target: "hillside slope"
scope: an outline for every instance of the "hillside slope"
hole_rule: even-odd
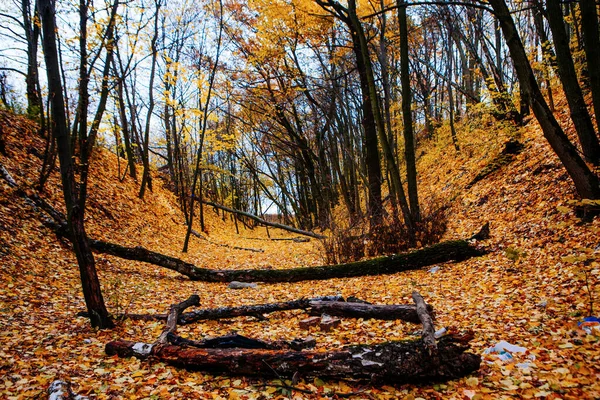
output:
[[[255,289],[232,291],[223,284],[192,282],[158,267],[100,255],[95,256],[107,304],[112,312],[152,313],[166,311],[169,305],[197,292],[203,307],[252,304],[334,294],[351,295],[376,303],[394,304],[411,302],[410,293],[417,288],[437,312],[436,325],[474,331],[473,351],[480,354],[502,340],[528,348],[527,354],[513,354],[517,363],[503,362],[493,355],[487,356],[479,373],[469,378],[432,386],[367,386],[345,382],[323,382],[311,379],[300,380],[296,386],[317,393],[361,391],[355,398],[554,398],[600,398],[599,338],[577,329],[577,323],[589,313],[589,298],[584,271],[596,308],[600,308],[598,251],[600,220],[582,224],[564,205],[573,195],[568,177],[533,123],[518,132],[491,122],[489,126],[465,128],[458,132],[462,150],[456,154],[442,128],[435,142],[425,143],[419,162],[421,197],[425,204],[453,198],[445,238],[465,238],[490,221],[491,238],[483,243],[493,251],[481,258],[441,266],[437,272],[415,271],[387,276],[285,284],[260,285]],[[103,345],[114,338],[151,341],[159,335],[163,324],[125,320],[112,331],[95,331],[76,313],[84,309],[75,260],[67,245],[41,224],[38,214],[0,179],[0,343],[0,397],[38,397],[54,378],[69,379],[78,393],[105,398],[276,398],[283,394],[277,383],[254,379],[221,377],[179,370],[166,366],[106,357]],[[186,227],[173,195],[155,178],[155,190],[143,200],[137,198],[138,184],[127,178],[120,183],[116,156],[99,149],[94,155],[86,224],[90,236],[130,246],[139,245],[210,268],[279,268],[322,263],[318,243],[267,242],[264,228],[237,234],[231,222],[224,222],[209,208],[206,211],[210,241],[265,250],[261,253],[224,248],[194,237],[188,255],[180,252]],[[35,153],[42,153],[44,144],[29,121],[0,111],[0,124],[4,126],[7,155],[0,155],[0,162],[22,186],[34,186],[41,163]],[[297,324],[305,315],[297,310],[273,315],[265,321],[245,317],[222,322],[210,321],[180,328],[179,333],[197,339],[235,332],[267,340],[291,339],[308,335]],[[402,321],[345,320],[334,332],[309,331],[323,350],[351,343],[370,343],[406,338],[418,328]],[[467,185],[502,149],[503,143],[515,134],[526,147],[511,163],[467,189]],[[60,178],[55,170],[42,196],[61,209]],[[319,398],[323,395],[294,392],[296,398]],[[590,259],[585,263],[574,258],[584,254]],[[283,232],[271,230],[271,235],[285,236]]]

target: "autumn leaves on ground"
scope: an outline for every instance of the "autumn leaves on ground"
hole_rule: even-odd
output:
[[[215,376],[155,363],[106,356],[103,345],[116,338],[153,342],[163,329],[163,322],[121,321],[115,330],[97,331],[76,314],[85,309],[76,261],[66,241],[57,238],[41,221],[41,215],[2,179],[0,183],[0,398],[43,398],[49,383],[58,378],[70,381],[75,392],[98,398],[311,398],[342,397],[384,399],[591,398],[600,398],[600,335],[597,330],[587,334],[577,324],[600,308],[599,219],[584,223],[575,216],[568,201],[575,198],[570,181],[533,122],[520,130],[478,120],[478,126],[462,126],[459,135],[461,153],[454,151],[445,127],[440,128],[434,141],[424,144],[419,163],[421,195],[425,202],[441,198],[451,202],[445,239],[468,238],[486,222],[490,222],[491,239],[478,243],[491,251],[486,256],[393,275],[282,284],[259,284],[257,288],[232,291],[226,284],[194,282],[163,268],[96,254],[96,259],[105,298],[111,313],[164,313],[170,305],[198,293],[202,308],[268,303],[325,295],[355,296],[376,304],[409,304],[413,290],[419,291],[436,312],[436,328],[449,327],[476,333],[470,350],[484,357],[480,371],[461,380],[425,385],[380,385],[363,382],[322,380],[318,377],[302,377],[290,387],[291,382],[234,376]],[[324,262],[319,240],[302,243],[268,240],[265,228],[235,230],[233,223],[206,207],[208,241],[193,236],[189,253],[181,253],[186,224],[174,198],[156,175],[154,189],[142,202],[137,196],[138,184],[128,177],[120,181],[125,164],[108,151],[99,148],[94,154],[86,223],[89,236],[129,246],[141,246],[212,269],[279,268],[320,265]],[[301,310],[273,313],[265,321],[249,317],[203,322],[179,328],[178,334],[195,340],[234,333],[265,340],[290,340],[311,335],[317,340],[317,351],[333,350],[348,344],[365,344],[414,338],[420,326],[398,321],[343,319],[340,326],[329,332],[299,329],[299,321],[307,317]],[[0,115],[6,151],[0,162],[21,187],[35,187],[45,140],[36,135],[34,126],[24,118],[4,113]],[[526,147],[515,160],[465,190],[469,183],[498,154],[512,135]],[[42,196],[57,208],[63,210],[58,171],[53,172]],[[527,350],[506,355],[485,352],[502,340]],[[254,252],[232,249],[217,244],[265,250]],[[271,229],[270,237],[292,237],[284,232]]]

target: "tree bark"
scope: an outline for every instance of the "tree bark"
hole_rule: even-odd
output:
[[[194,280],[209,282],[229,282],[233,281],[254,282],[292,282],[386,274],[393,274],[399,272],[416,269],[429,265],[451,261],[460,261],[486,253],[462,240],[444,242],[418,250],[406,253],[344,264],[314,267],[302,267],[290,269],[256,270],[216,270],[199,267],[187,262],[140,247],[132,248],[92,239],[91,244],[96,251],[127,259],[145,262],[160,266],[180,273]]]
[[[350,318],[376,319],[383,320],[401,320],[418,324],[421,320],[414,305],[378,305],[349,301],[345,301],[339,296],[324,296],[310,299],[302,299],[284,302],[254,305],[249,305],[233,307],[222,307],[196,310],[179,315],[177,324],[186,325],[203,320],[215,320],[240,317],[241,316],[251,316],[263,319],[264,314],[281,311],[304,309],[311,315],[320,315],[324,313],[329,315]],[[168,314],[123,314],[115,317],[119,319],[128,319],[146,321],[168,320]],[[433,309],[430,305],[426,305],[427,313],[433,314]],[[77,315],[88,317],[87,313],[80,313]]]
[[[600,45],[599,30],[597,6],[596,2],[591,0],[581,0],[579,4],[581,12],[581,23],[584,39],[584,48],[585,50],[592,97],[593,106],[596,117],[596,127],[600,133]]]
[[[175,334],[178,320],[182,312],[187,308],[194,306],[198,306],[200,303],[200,299],[198,295],[192,295],[186,300],[180,303],[171,305],[170,310],[168,314],[165,328],[158,339],[156,343],[163,344],[167,343],[167,336],[170,334]]]
[[[399,319],[404,321],[416,323],[420,322],[415,305],[376,305],[363,303],[336,301],[309,301],[309,313],[312,315],[320,315],[324,313],[329,315],[336,316],[368,319],[395,320]],[[433,309],[429,304],[426,307],[428,313],[432,313]]]
[[[405,154],[407,173],[407,182],[408,194],[410,205],[410,210],[413,222],[418,223],[421,219],[421,215],[418,197],[417,176],[415,153],[415,141],[413,128],[412,111],[412,99],[409,64],[409,53],[408,22],[406,12],[406,4],[405,0],[397,0],[400,40],[400,70],[402,93],[402,107]],[[407,222],[409,228],[412,225]]]
[[[154,360],[190,369],[225,374],[271,377],[290,377],[296,373],[306,376],[316,376],[323,378],[368,380],[374,382],[409,383],[447,380],[465,376],[479,369],[481,360],[480,356],[465,352],[468,348],[462,343],[457,343],[451,335],[441,339],[438,344],[439,362],[434,362],[421,340],[397,342],[373,345],[359,345],[347,347],[340,350],[327,352],[272,350],[233,348],[198,348],[176,345],[152,345],[121,340],[108,343],[105,348],[106,354],[127,357],[133,356],[143,359],[152,356]]]
[[[293,227],[277,223],[269,222],[257,216],[250,213],[230,208],[210,201],[203,201],[204,204],[211,206],[230,213],[244,216],[253,220],[263,225],[277,228],[285,230],[291,232],[315,238],[320,239],[326,238],[325,236],[295,228]]]
[[[421,323],[422,323],[423,327],[422,339],[425,347],[433,357],[437,357],[437,344],[434,336],[435,332],[433,322],[423,298],[418,292],[414,291],[413,290],[412,297],[416,305],[416,312]]]
[[[560,0],[548,0],[546,3],[547,11],[546,15],[551,29],[556,52],[556,60],[560,79],[563,87],[570,111],[571,119],[575,127],[581,146],[582,151],[586,160],[596,165],[600,165],[600,145],[593,126],[581,88],[580,88],[565,28],[565,22],[562,16]],[[599,32],[596,29],[596,37]]]
[[[48,78],[49,91],[52,103],[52,116],[53,130],[57,143],[63,188],[63,193],[68,213],[68,224],[71,240],[78,262],[83,291],[92,326],[102,328],[112,328],[114,325],[105,306],[97,274],[93,255],[85,229],[83,217],[83,211],[78,205],[77,193],[72,156],[66,118],[56,43],[56,28],[54,2],[50,0],[39,0],[39,10],[42,21],[44,55],[45,59]]]
[[[512,58],[521,89],[526,96],[547,140],[565,167],[574,184],[579,195],[584,198],[595,199],[600,198],[600,182],[597,176],[590,170],[558,123],[548,106],[541,92],[534,75],[521,40],[509,10],[504,0],[489,0],[502,29]]]
[[[154,93],[154,82],[155,78],[158,52],[157,46],[160,10],[162,4],[160,0],[155,0],[154,29],[151,41],[151,67],[148,88],[148,108],[145,125],[143,142],[142,143],[142,159],[143,167],[142,178],[138,197],[142,199],[144,198],[146,187],[152,192],[152,178],[150,172],[149,147],[150,134],[152,114],[155,106]]]

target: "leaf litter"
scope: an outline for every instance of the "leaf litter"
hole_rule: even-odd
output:
[[[584,224],[575,217],[567,201],[575,198],[570,181],[533,122],[518,133],[526,148],[514,161],[466,190],[462,190],[515,132],[499,126],[493,136],[475,127],[460,136],[464,151],[455,154],[441,128],[437,142],[428,143],[419,165],[422,198],[453,198],[445,239],[469,237],[486,222],[490,222],[492,238],[482,243],[492,250],[488,255],[459,263],[442,265],[434,274],[425,269],[390,275],[282,284],[259,284],[256,289],[228,290],[227,284],[192,282],[173,272],[155,266],[96,254],[96,262],[108,307],[112,313],[165,313],[170,305],[197,293],[203,308],[255,304],[326,295],[354,296],[374,303],[389,304],[411,303],[411,291],[418,290],[436,311],[436,327],[475,331],[471,350],[483,356],[482,369],[468,378],[430,385],[377,385],[363,382],[333,381],[302,377],[296,382],[244,377],[215,376],[164,365],[105,356],[104,345],[115,338],[151,342],[160,334],[164,323],[122,320],[113,331],[91,330],[88,321],[75,315],[86,308],[81,293],[76,261],[67,244],[43,226],[37,213],[17,196],[15,191],[0,179],[0,398],[41,398],[52,381],[59,379],[70,381],[75,392],[95,398],[303,399],[345,396],[360,399],[495,399],[502,398],[591,399],[600,397],[600,338],[577,327],[590,313],[590,297],[599,310],[599,219]],[[155,174],[155,190],[141,200],[137,196],[138,184],[128,177],[119,183],[117,158],[106,150],[94,152],[86,221],[89,236],[129,246],[141,246],[203,266],[218,269],[265,268],[288,268],[323,264],[319,244],[314,239],[307,243],[254,240],[267,238],[265,227],[236,233],[232,222],[206,207],[207,235],[216,242],[264,250],[264,254],[225,248],[194,237],[188,254],[181,253],[186,224],[174,197]],[[301,330],[298,322],[306,316],[301,310],[272,313],[266,321],[248,317],[204,322],[178,328],[180,335],[198,340],[234,332],[264,340],[292,339],[312,335],[317,341],[317,350],[332,350],[351,343],[371,343],[408,338],[420,327],[405,322],[344,319],[335,331]],[[28,120],[1,112],[9,156],[0,156],[0,161],[21,186],[34,187],[41,162],[30,149],[43,149],[43,143]],[[56,169],[49,180],[42,197],[61,210],[60,177]],[[523,352],[510,352],[510,360],[485,351],[502,341],[527,349]],[[271,237],[291,237],[282,231],[270,229]]]

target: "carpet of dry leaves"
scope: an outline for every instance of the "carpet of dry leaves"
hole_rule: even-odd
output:
[[[303,390],[289,390],[278,380],[221,376],[186,371],[165,365],[105,356],[104,344],[116,338],[153,342],[164,327],[161,323],[122,320],[114,330],[99,331],[91,329],[86,319],[75,317],[84,307],[76,262],[67,244],[59,240],[40,222],[39,215],[0,178],[0,398],[44,398],[49,383],[58,378],[70,381],[77,393],[97,398],[206,399],[336,398],[377,399],[493,399],[512,398],[589,399],[600,398],[600,338],[578,329],[577,323],[590,314],[590,295],[596,310],[600,310],[600,219],[585,224],[578,220],[566,203],[575,196],[568,177],[533,122],[519,132],[491,121],[475,127],[462,126],[459,136],[462,151],[456,154],[443,127],[436,142],[427,143],[419,161],[421,197],[424,203],[453,199],[446,238],[468,238],[486,222],[490,222],[492,238],[482,243],[492,251],[488,255],[459,263],[441,265],[435,273],[426,269],[393,275],[286,284],[260,284],[257,289],[229,290],[226,284],[192,282],[166,269],[103,255],[95,255],[106,301],[112,313],[160,313],[194,293],[200,296],[202,308],[264,303],[324,295],[355,296],[374,303],[393,304],[411,303],[411,291],[418,290],[437,312],[436,328],[451,327],[476,332],[471,350],[483,356],[482,368],[473,376],[441,384],[382,386],[346,381],[324,381],[318,378],[301,379],[294,386]],[[282,268],[323,263],[318,241],[303,243],[268,241],[265,228],[236,232],[232,222],[207,209],[208,233],[212,242],[265,250],[261,253],[224,248],[193,236],[189,253],[181,253],[185,230],[184,219],[173,196],[156,177],[154,191],[141,200],[137,196],[138,184],[130,179],[118,180],[126,164],[107,151],[99,150],[94,155],[86,224],[90,236],[130,246],[139,245],[210,268]],[[297,323],[306,316],[300,310],[272,314],[265,322],[250,318],[203,322],[178,329],[182,336],[200,339],[234,332],[266,340],[289,339],[311,335],[317,339],[317,349],[334,349],[350,343],[373,343],[410,337],[420,328],[405,322],[344,319],[340,327],[331,332],[302,331]],[[9,156],[0,155],[0,162],[22,186],[35,186],[41,162],[33,149],[43,153],[43,143],[27,120],[3,113],[0,117]],[[526,147],[514,162],[465,191],[466,184],[499,152],[510,135],[517,135]],[[502,340],[527,348],[527,353],[513,354],[514,361],[504,361],[483,351]],[[62,210],[59,174],[54,172],[42,196]],[[288,237],[283,231],[270,230],[271,237]]]

